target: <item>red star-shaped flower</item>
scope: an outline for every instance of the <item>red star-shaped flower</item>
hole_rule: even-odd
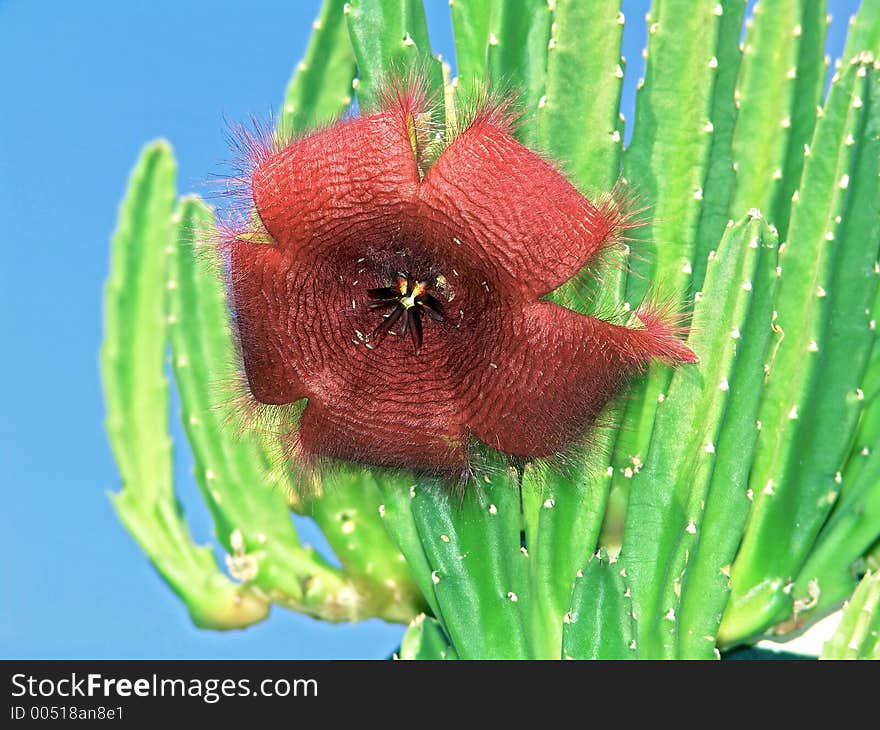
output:
[[[297,445],[303,455],[325,456],[369,464],[455,471],[466,464],[468,441],[474,438],[509,455],[531,459],[563,451],[585,432],[623,383],[657,357],[670,362],[693,362],[695,357],[657,313],[640,312],[640,328],[628,328],[578,313],[541,299],[589,264],[618,233],[624,219],[614,206],[591,203],[546,161],[514,140],[502,110],[486,108],[452,141],[426,171],[422,171],[424,95],[411,90],[391,94],[379,112],[341,122],[276,149],[270,146],[255,152],[249,184],[260,231],[238,231],[229,237],[229,291],[249,390],[260,403],[282,404],[309,399],[296,428]]]

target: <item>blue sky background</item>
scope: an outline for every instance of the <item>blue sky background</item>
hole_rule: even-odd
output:
[[[268,620],[245,631],[218,633],[194,629],[183,606],[160,579],[116,518],[106,492],[119,488],[117,472],[104,433],[98,358],[101,335],[101,300],[116,212],[129,172],[143,143],[161,135],[172,141],[178,161],[180,191],[199,190],[226,155],[223,118],[242,119],[276,110],[292,68],[302,55],[320,0],[158,0],[0,1],[0,209],[2,252],[0,263],[0,311],[5,312],[0,379],[7,389],[0,417],[0,586],[0,657],[66,658],[217,657],[308,658],[382,658],[396,647],[403,629],[377,621],[336,627],[276,608]],[[631,121],[635,82],[642,72],[643,16],[649,3],[625,0],[625,115]],[[182,431],[174,424],[178,482],[192,532],[202,543],[211,540],[211,522],[197,495]],[[454,57],[447,0],[426,0],[434,49],[446,58]],[[834,19],[829,37],[829,54],[840,54],[849,17],[859,0],[829,0]],[[320,544],[320,535],[303,520],[297,522],[304,539]]]

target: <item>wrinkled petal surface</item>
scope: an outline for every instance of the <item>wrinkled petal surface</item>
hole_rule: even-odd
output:
[[[481,441],[501,451],[523,457],[546,455],[562,451],[586,431],[609,400],[617,394],[625,381],[641,372],[653,358],[675,361],[692,358],[690,352],[658,318],[646,317],[650,325],[643,328],[628,328],[583,315],[548,302],[537,302],[511,317],[502,336],[492,343],[482,367],[473,369],[466,397],[469,428]]]
[[[449,146],[427,172],[421,190],[422,200],[446,219],[449,228],[461,243],[476,253],[488,270],[506,278],[504,284],[530,298],[541,297],[566,282],[586,265],[602,247],[618,222],[612,212],[599,208],[579,193],[566,179],[541,157],[516,141],[504,127],[488,116],[480,117]]]
[[[383,375],[389,377],[396,386],[391,389],[369,387],[378,380],[375,372],[361,373],[367,378],[346,382],[343,388],[333,388],[308,403],[299,425],[300,444],[306,453],[383,466],[398,466],[402,464],[419,464],[424,468],[449,470],[464,462],[465,456],[460,413],[448,383],[412,370],[393,372],[393,364],[367,358],[362,358],[357,369],[372,365],[387,368]],[[365,388],[352,387],[353,383],[365,383]]]
[[[288,324],[292,324],[291,307],[283,257],[277,248],[269,246],[256,246],[234,241],[229,244],[231,280],[230,285],[235,327],[245,372],[252,395],[259,402],[276,405],[290,403],[309,395],[300,373],[304,363],[298,354],[297,340],[289,336]]]
[[[286,256],[326,256],[341,247],[356,245],[362,248],[385,245],[398,235],[403,206],[415,196],[420,177],[406,128],[406,109],[401,107],[378,114],[352,119],[295,141],[260,164],[253,174],[253,197],[256,210],[264,226]]]

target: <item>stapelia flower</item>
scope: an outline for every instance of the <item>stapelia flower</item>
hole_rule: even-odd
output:
[[[503,109],[486,105],[425,170],[425,95],[409,89],[389,93],[379,112],[346,120],[283,145],[269,143],[253,147],[249,183],[256,228],[227,235],[230,298],[247,381],[253,398],[264,404],[284,404],[309,399],[293,433],[300,456],[331,457],[373,465],[452,471],[465,468],[469,443],[476,439],[512,457],[533,458],[561,452],[582,436],[623,383],[657,357],[672,363],[696,359],[657,312],[640,312],[641,327],[629,328],[580,314],[542,299],[595,259],[618,236],[626,219],[615,205],[590,202],[540,156],[516,142]]]

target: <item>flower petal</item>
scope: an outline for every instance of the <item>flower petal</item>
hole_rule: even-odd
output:
[[[353,242],[362,249],[385,243],[396,234],[403,205],[414,197],[419,178],[416,155],[411,144],[408,128],[414,114],[419,113],[417,95],[398,95],[391,106],[380,113],[348,120],[294,141],[258,164],[252,176],[252,192],[257,214],[266,230],[286,255],[293,256],[314,252],[327,253],[328,249]]]
[[[476,119],[438,158],[425,175],[420,191],[423,202],[443,217],[455,238],[482,258],[485,267],[503,277],[527,298],[536,298],[548,293],[568,280],[587,264],[624,224],[621,212],[607,205],[597,205],[585,198],[556,170],[538,155],[517,142],[491,112]]]
[[[298,442],[305,454],[342,459],[374,465],[421,469],[454,469],[465,463],[465,448],[460,414],[456,406],[456,400],[442,374],[433,372],[435,359],[427,352],[414,359],[410,340],[399,337],[388,337],[381,349],[371,350],[361,347],[349,360],[350,371],[333,382],[310,400],[299,423]],[[404,357],[418,366],[399,367]]]
[[[230,288],[236,332],[246,375],[251,393],[257,401],[268,404],[280,404],[291,403],[306,396],[307,391],[297,371],[290,338],[286,336],[290,315],[289,303],[285,295],[276,295],[285,280],[282,255],[275,247],[257,246],[233,241],[229,247],[231,279]]]
[[[674,362],[694,362],[695,356],[674,334],[675,330],[654,314],[643,315],[644,329],[627,328],[577,313],[549,302],[537,302],[512,317],[504,332],[492,340],[487,352],[488,360],[479,372],[466,379],[469,387],[465,398],[469,428],[481,441],[503,452],[527,458],[546,456],[563,451],[586,432],[602,409],[620,390],[626,380],[642,371],[652,359],[659,358]]]

